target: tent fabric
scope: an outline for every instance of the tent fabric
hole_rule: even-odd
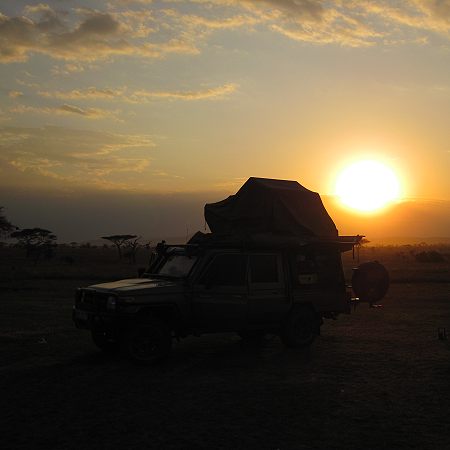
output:
[[[308,236],[325,237],[338,237],[338,232],[333,221],[327,212],[318,193],[308,190],[295,181],[268,179],[250,177],[236,194],[216,203],[206,204],[204,213],[206,221],[212,233],[227,235],[248,235],[258,233],[268,233],[302,237]]]

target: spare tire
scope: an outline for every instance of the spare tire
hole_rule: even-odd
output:
[[[357,268],[353,269],[352,282],[352,287],[355,294],[361,301],[369,302],[372,305],[378,303],[386,294],[388,290],[390,281],[389,279],[389,275],[385,267],[377,261],[370,262],[364,263]]]

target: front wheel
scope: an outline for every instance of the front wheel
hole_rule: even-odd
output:
[[[282,341],[287,347],[294,348],[304,348],[310,346],[318,333],[319,321],[316,313],[311,308],[305,307],[297,308],[292,311],[286,321],[280,335]]]
[[[172,344],[171,332],[166,323],[156,319],[144,324],[137,324],[131,327],[126,334],[123,344],[125,352],[134,362],[144,365],[152,365],[168,357],[170,353]]]

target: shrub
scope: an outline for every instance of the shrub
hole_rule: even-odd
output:
[[[431,263],[444,262],[445,258],[442,254],[437,251],[432,250],[434,251],[425,251],[415,254],[415,257],[416,261],[425,263],[429,262]]]

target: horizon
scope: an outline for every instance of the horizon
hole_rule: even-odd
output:
[[[92,242],[100,239],[102,235],[135,233],[145,239],[170,241],[175,238],[184,238],[178,243],[185,242],[187,236],[191,236],[197,231],[209,232],[203,213],[204,205],[222,200],[235,192],[216,192],[206,192],[146,195],[147,194],[113,193],[109,192],[77,194],[75,198],[70,196],[70,204],[67,196],[60,193],[51,196],[41,197],[39,193],[9,194],[14,200],[14,207],[10,209],[6,205],[6,216],[12,223],[20,228],[42,227],[55,233],[60,243],[77,242]],[[450,202],[411,201],[403,201],[391,206],[381,213],[364,214],[351,211],[341,205],[336,197],[320,195],[327,211],[337,226],[340,235],[365,235],[369,241],[380,243],[387,242],[414,243],[425,242],[444,243],[450,239]]]

